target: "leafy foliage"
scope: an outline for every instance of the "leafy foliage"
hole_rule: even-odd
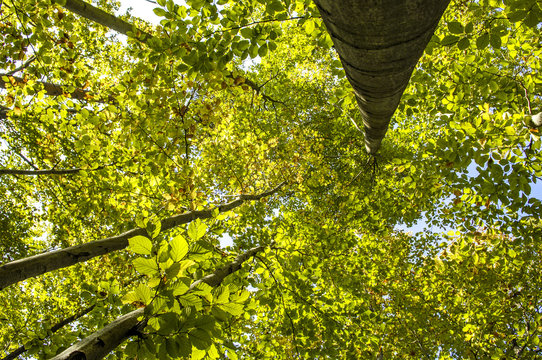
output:
[[[126,38],[65,9],[66,1],[4,0],[1,5],[0,162],[0,250],[3,264],[38,253],[110,237],[138,227],[147,231],[128,240],[128,248],[6,287],[0,294],[0,356],[6,356],[24,345],[23,358],[49,358],[127,313],[144,308],[138,327],[108,358],[274,359],[281,358],[413,358],[472,359],[535,358],[540,356],[542,202],[534,189],[542,177],[540,127],[533,126],[532,116],[542,111],[541,44],[542,9],[536,0],[452,1],[412,77],[377,157],[365,154],[360,116],[351,90],[315,5],[309,1],[186,1],[184,5],[158,0],[154,13],[163,19],[156,26],[126,14],[121,17],[134,25]],[[162,231],[160,220],[227,202],[241,194],[257,194],[285,181],[279,192],[224,213],[215,208],[212,217]],[[223,266],[257,245],[265,247],[234,271],[225,272]],[[53,333],[53,325],[94,304],[93,310]],[[400,230],[422,221],[431,229],[415,234]],[[102,0],[93,4],[114,14],[118,3]],[[21,175],[6,170],[50,171],[46,174]],[[203,281],[221,272],[218,284]]]

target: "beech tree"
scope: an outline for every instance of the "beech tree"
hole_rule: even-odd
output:
[[[147,6],[162,19],[157,26],[127,14],[118,15],[118,3],[106,0],[89,3],[79,0],[3,0],[1,4],[0,93],[0,233],[2,252],[0,271],[0,358],[9,359],[189,358],[193,359],[386,358],[499,359],[539,357],[542,320],[540,258],[542,233],[540,123],[542,107],[540,70],[542,9],[536,0],[430,1],[297,1],[160,0]],[[407,231],[418,222],[425,224],[424,232]]]

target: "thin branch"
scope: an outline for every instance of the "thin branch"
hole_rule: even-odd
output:
[[[70,93],[65,92],[61,85],[54,84],[47,82],[37,81],[37,83],[42,84],[45,91],[46,91],[46,95],[55,96],[66,95],[74,99],[81,100],[86,100],[92,98],[88,91],[77,89]],[[0,74],[0,87],[5,89],[8,82],[12,86],[25,86],[26,82],[25,79],[7,74]],[[7,82],[3,79],[5,77],[9,78]]]
[[[19,152],[14,152],[20,157],[27,163],[35,170],[37,171],[38,169],[34,164],[33,162],[32,162],[21,153]]]
[[[306,19],[315,18],[312,16],[294,16],[296,17],[292,17],[284,19],[272,19],[256,21],[243,25],[232,27],[230,28],[217,30],[206,35],[206,37],[209,37],[217,33],[223,33],[228,31],[237,30],[254,25],[260,24],[262,23],[277,22],[281,22],[294,20],[306,18]]]
[[[27,61],[20,66],[13,70],[12,70],[5,74],[8,75],[12,75],[24,69],[30,65],[33,61],[37,59],[37,57],[35,56],[31,56]]]
[[[111,165],[103,165],[105,166],[100,166],[96,168],[90,169],[77,168],[73,169],[62,169],[54,170],[56,169],[36,170],[32,170],[10,169],[0,169],[0,175],[25,175],[29,176],[50,175],[57,175],[72,174],[77,173],[81,171],[95,171],[103,169],[107,166]]]
[[[52,335],[63,327],[77,320],[87,314],[95,308],[95,304],[90,306],[71,316],[62,320],[54,325],[50,329],[50,334]],[[4,357],[4,358],[0,360],[12,360],[14,359],[28,350],[24,344],[18,348]],[[39,338],[41,341],[46,339],[48,337]]]
[[[256,83],[251,80],[247,78],[243,78],[244,82],[240,83],[240,85],[245,84],[247,85],[254,90],[257,94],[262,96],[263,99],[269,101],[273,103],[278,103],[284,105],[285,103],[281,101],[276,100],[261,92],[261,89],[265,83],[261,86],[256,84]],[[232,75],[228,75],[228,77],[233,78],[233,76]]]

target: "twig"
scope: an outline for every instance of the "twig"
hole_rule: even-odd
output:
[[[17,68],[13,70],[6,73],[6,75],[12,75],[24,69],[29,65],[35,60],[38,58],[35,56],[31,56],[27,61]]]

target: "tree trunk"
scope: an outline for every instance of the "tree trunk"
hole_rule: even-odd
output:
[[[324,0],[314,0],[340,57],[348,79],[353,87],[364,124],[365,142],[367,150],[370,154],[375,154],[378,150],[387,130],[391,118],[397,107],[417,62],[421,56],[450,0],[346,0],[342,1]]]
[[[146,230],[142,228],[136,228],[119,235],[112,237],[41,254],[14,261],[0,266],[0,290],[10,285],[26,279],[58,269],[70,266],[110,252],[125,249],[128,245],[128,240],[133,237],[138,235],[147,236]],[[188,223],[196,219],[207,219],[213,216],[214,208],[209,210],[191,211],[170,217],[161,221],[161,231],[166,231],[182,224]],[[258,200],[276,193],[284,184],[284,182],[273,189],[257,195],[240,195],[239,198],[229,203],[215,207],[220,212],[226,212],[242,205],[245,201]]]
[[[138,334],[140,329],[145,325],[144,320],[138,320],[144,313],[144,308],[140,308],[118,318],[108,325],[68,348],[60,354],[50,360],[97,360],[103,358],[112,351],[129,337]],[[244,253],[237,256],[235,260],[223,267],[195,282],[190,287],[189,292],[196,287],[199,283],[204,282],[213,287],[218,287],[227,276],[239,270],[245,261],[264,249],[266,247],[260,246],[251,249]]]

